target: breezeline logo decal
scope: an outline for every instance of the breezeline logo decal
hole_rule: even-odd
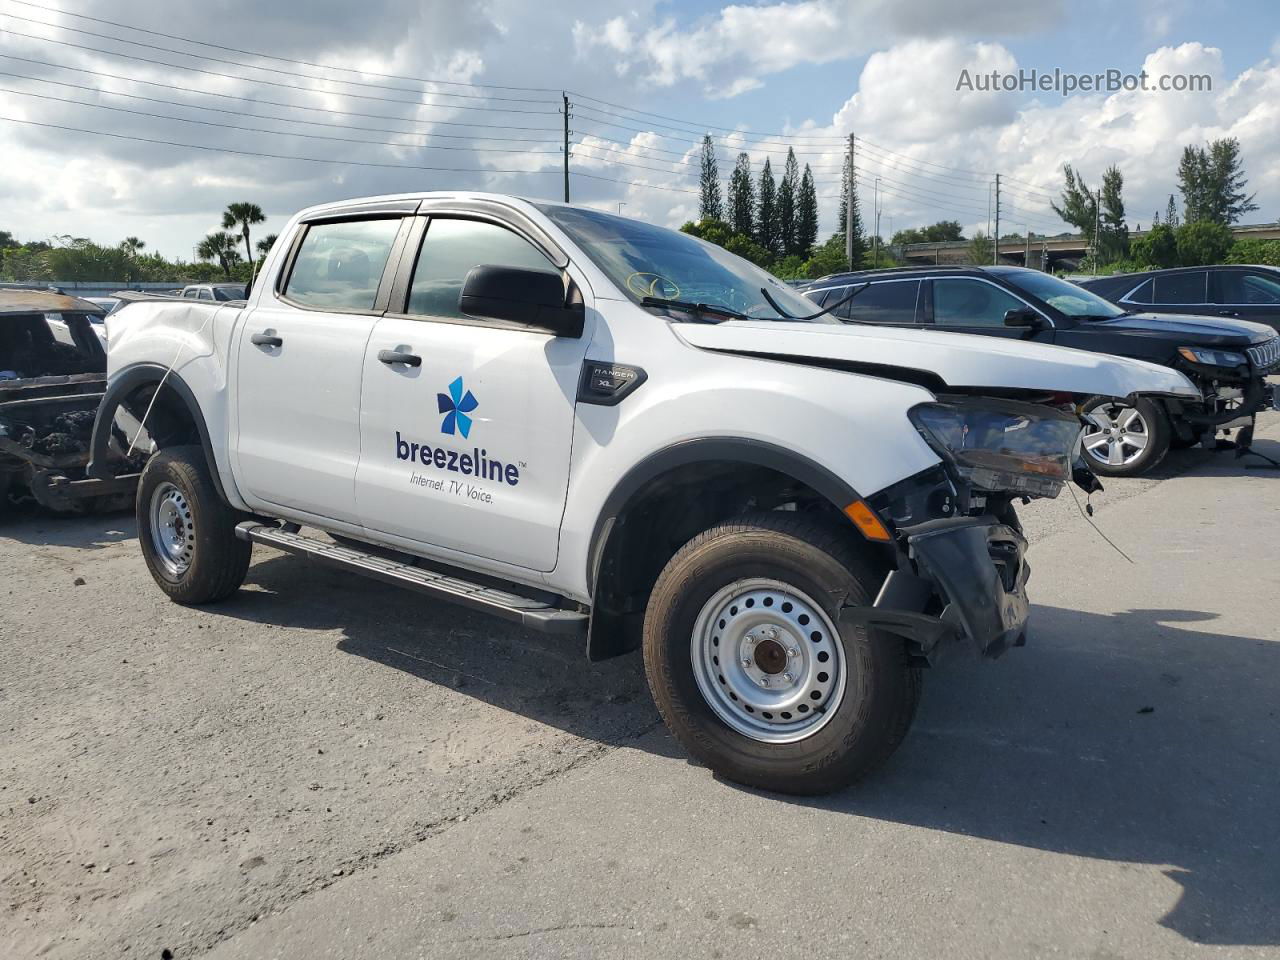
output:
[[[463,378],[459,377],[449,384],[448,394],[442,393],[437,394],[439,412],[445,415],[441,427],[441,433],[455,435],[455,429],[464,439],[469,437],[472,421],[468,414],[478,408],[478,402],[469,389],[464,392]]]

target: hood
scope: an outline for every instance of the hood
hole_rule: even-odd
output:
[[[950,387],[1017,389],[1122,397],[1137,393],[1199,398],[1199,391],[1182,373],[1160,365],[1072,349],[1005,339],[932,331],[849,325],[755,321],[730,321],[717,324],[672,323],[675,333],[691,346],[714,351],[759,356],[838,361],[921,371],[938,377]]]
[[[1143,312],[1107,319],[1081,321],[1081,326],[1093,329],[1130,333],[1178,340],[1177,346],[1240,347],[1262,343],[1277,335],[1271,326],[1228,317],[1221,317]]]

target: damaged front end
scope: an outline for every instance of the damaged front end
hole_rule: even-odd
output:
[[[840,620],[896,633],[908,639],[915,654],[931,663],[953,641],[963,641],[980,657],[991,659],[1025,642],[1029,607],[1026,585],[1030,572],[1025,556],[1027,546],[1012,501],[1056,497],[1067,483],[1075,482],[1089,493],[1101,487],[1079,458],[1082,423],[1069,402],[1050,404],[988,398],[961,397],[920,405],[910,412],[912,423],[944,462],[867,498],[867,504],[892,526],[896,563],[871,606],[845,607]]]
[[[52,292],[23,290],[0,290],[0,505],[28,498],[54,511],[78,511],[91,506],[107,508],[126,504],[131,499],[137,476],[122,463],[122,476],[107,482],[91,480],[86,473],[92,429],[106,383],[106,357],[88,318],[103,312],[95,304]]]

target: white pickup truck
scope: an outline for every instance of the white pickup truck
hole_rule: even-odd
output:
[[[583,636],[592,659],[642,648],[653,695],[671,730],[691,753],[731,780],[775,790],[810,794],[844,786],[885,759],[905,736],[920,697],[922,668],[953,647],[990,659],[1024,641],[1027,616],[1025,545],[1012,504],[1023,497],[1055,497],[1067,482],[1093,482],[1076,460],[1081,424],[1073,405],[1088,395],[1196,397],[1195,388],[1175,370],[1092,353],[943,333],[848,326],[831,320],[775,278],[721,249],[678,232],[580,207],[481,194],[430,193],[327,204],[297,214],[274,247],[247,303],[137,302],[109,318],[109,384],[92,437],[95,474],[121,444],[151,454],[138,487],[137,516],[141,549],[158,585],[178,603],[217,602],[239,589],[256,542],[515,620],[533,629]]]

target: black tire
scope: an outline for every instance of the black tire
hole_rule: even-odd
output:
[[[236,592],[246,576],[252,548],[250,543],[235,537],[235,525],[244,517],[221,499],[212,480],[204,453],[199,446],[180,446],[161,451],[149,460],[141,475],[135,503],[139,539],[145,561],[156,583],[175,603],[195,605],[223,600]],[[158,490],[179,492],[180,530],[187,535],[189,558],[180,570],[168,567],[153,535],[153,500]]]
[[[1115,422],[1125,410],[1132,409],[1136,412],[1146,438],[1145,447],[1130,460],[1123,447],[1116,459],[1128,459],[1128,462],[1109,462],[1087,446],[1092,438],[1102,439],[1094,430],[1102,428],[1092,424],[1086,433],[1083,454],[1090,469],[1097,474],[1105,476],[1130,477],[1142,475],[1157,466],[1167,454],[1171,446],[1173,431],[1165,411],[1160,405],[1148,399],[1139,398],[1131,403],[1113,398],[1095,396],[1086,401],[1082,408],[1082,414],[1098,413],[1114,421],[1109,429],[1115,429]]]
[[[662,570],[649,599],[643,631],[644,662],[653,697],[669,729],[688,752],[723,777],[745,785],[783,793],[807,795],[824,793],[846,787],[883,763],[902,742],[916,712],[921,690],[920,669],[911,665],[903,639],[862,627],[838,629],[833,641],[842,645],[847,676],[843,695],[822,727],[792,743],[769,743],[737,731],[718,716],[700,690],[693,666],[692,637],[702,607],[729,585],[754,578],[776,579],[812,598],[834,624],[844,603],[869,604],[882,579],[851,547],[838,530],[793,513],[777,512],[754,515],[705,531],[684,546]]]

